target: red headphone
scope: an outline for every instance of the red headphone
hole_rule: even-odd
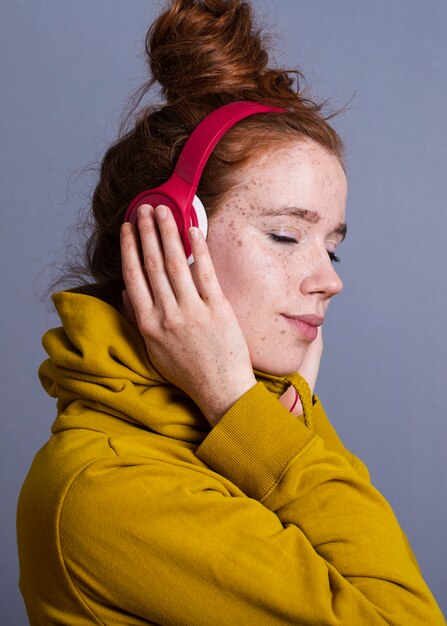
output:
[[[208,221],[204,206],[196,194],[201,174],[214,147],[227,130],[244,118],[257,113],[283,112],[287,110],[250,101],[239,101],[222,106],[206,116],[194,130],[186,142],[180,154],[173,173],[167,181],[158,187],[144,191],[135,197],[127,209],[124,220],[137,225],[137,208],[143,204],[149,204],[155,207],[160,204],[166,205],[171,209],[178,227],[189,264],[193,262],[188,234],[189,226],[198,226],[206,238]]]

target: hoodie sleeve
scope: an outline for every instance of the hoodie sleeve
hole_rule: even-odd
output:
[[[300,574],[305,577],[314,610],[313,620],[318,624],[357,623],[400,625],[446,624],[438,607],[421,576],[406,539],[387,501],[371,484],[361,462],[351,464],[343,455],[326,448],[324,439],[311,431],[282,407],[273,396],[258,383],[236,402],[198,448],[197,456],[215,470],[236,484],[251,498],[259,502],[278,517],[285,531],[295,535],[296,560],[304,565]],[[304,553],[310,561],[302,562]]]
[[[325,448],[337,452],[346,458],[356,472],[368,482],[370,482],[369,470],[362,460],[347,450],[339,438],[334,428],[327,417],[321,402],[317,395],[313,395],[312,411],[313,431],[317,434],[324,440]],[[410,557],[413,563],[420,573],[420,569],[407,538],[402,530],[403,539]]]
[[[358,625],[379,626],[446,626],[440,610],[408,554],[399,526],[388,503],[342,455],[325,448],[324,440],[291,415],[261,383],[256,385],[238,400],[197,449],[184,449],[170,456],[147,459],[138,454],[136,438],[132,455],[121,456],[115,445],[116,456],[94,462],[76,477],[65,496],[59,519],[60,554],[72,587],[101,623],[116,623],[106,613],[117,606],[126,623],[198,626],[232,626],[236,624],[322,626]],[[196,463],[186,461],[189,453]]]

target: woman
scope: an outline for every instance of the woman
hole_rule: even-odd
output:
[[[58,399],[58,413],[49,442],[37,455],[22,490],[17,516],[22,589],[31,624],[163,624],[214,625],[254,624],[440,625],[445,623],[389,505],[371,484],[366,466],[343,447],[313,392],[322,352],[321,325],[331,298],[343,288],[335,269],[336,249],[345,235],[346,182],[341,141],[315,103],[295,91],[288,72],[271,68],[259,34],[253,31],[249,6],[238,0],[173,0],[148,32],[147,49],[153,76],[162,86],[166,105],[141,111],[134,127],[106,153],[92,204],[97,224],[87,251],[95,283],[52,296],[63,325],[46,333],[43,341],[49,357],[38,370],[45,390]],[[197,189],[210,221],[207,240],[196,227],[189,231],[194,263],[190,270],[173,214],[164,205],[140,205],[136,225],[121,224],[131,201],[145,189],[157,187],[170,177],[186,139],[207,115],[230,103],[249,100],[285,110],[246,117],[225,133],[209,158]]]

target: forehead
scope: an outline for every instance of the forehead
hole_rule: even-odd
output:
[[[315,210],[324,215],[327,211],[337,213],[339,217],[344,214],[347,192],[347,183],[345,174],[337,157],[328,153],[323,147],[311,140],[303,140],[283,146],[277,146],[249,162],[247,166],[240,171],[234,188],[227,194],[226,199],[246,203],[250,206],[300,206],[309,210]]]

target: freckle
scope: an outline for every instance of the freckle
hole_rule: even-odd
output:
[[[242,247],[243,243],[242,245],[242,240],[238,240],[237,242],[237,246],[240,247]]]
[[[261,337],[261,341],[265,341],[266,339],[265,335],[264,337]]]
[[[286,331],[285,330],[281,330],[281,334],[285,334]]]

